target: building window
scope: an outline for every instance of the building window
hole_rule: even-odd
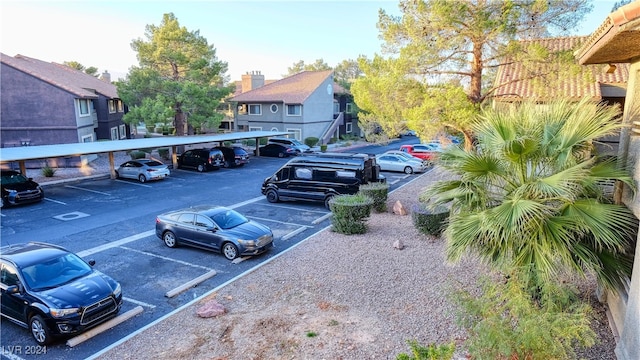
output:
[[[262,131],[262,127],[258,127],[250,126],[249,129],[249,131]]]
[[[273,113],[277,113],[278,109],[278,105],[276,104],[272,104],[270,107],[270,111]]]
[[[89,100],[85,99],[79,99],[79,112],[80,116],[88,116],[89,114],[90,109]]]
[[[353,104],[351,103],[346,103],[346,113],[352,113],[353,109]]]
[[[120,112],[124,112],[123,105],[123,104],[122,100],[117,100],[117,111]]]
[[[279,131],[277,127],[273,127],[272,126],[271,131],[275,132]]]
[[[118,127],[112,127],[111,130],[111,140],[118,140]]]
[[[292,137],[295,138],[297,140],[302,141],[301,129],[293,129],[289,128],[285,130],[290,133],[293,133],[294,136]]]
[[[248,110],[249,115],[261,115],[261,105],[259,104],[249,104],[249,112]]]
[[[290,116],[301,116],[302,110],[302,105],[287,105],[287,115]]]
[[[345,124],[345,129],[346,133],[352,133],[352,124],[353,123],[349,122]]]
[[[83,135],[81,139],[83,143],[88,143],[93,142],[93,135],[85,135],[84,137]]]
[[[116,105],[115,103],[116,101],[112,99],[111,99],[109,100],[108,101],[109,113],[115,113],[116,111]]]
[[[334,101],[333,105],[334,109],[333,111],[335,115],[336,114],[340,113],[340,106],[339,102],[335,101]]]
[[[122,125],[119,125],[120,135],[120,139],[126,139],[126,126],[124,124],[120,124]]]

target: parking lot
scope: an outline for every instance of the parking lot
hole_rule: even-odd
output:
[[[118,280],[122,284],[124,299],[122,314],[137,308],[143,308],[141,313],[115,327],[70,348],[64,341],[46,347],[48,359],[87,358],[105,348],[121,341],[128,336],[211,292],[247,272],[253,271],[266,261],[280,255],[330,225],[330,214],[321,203],[291,202],[269,203],[260,192],[261,181],[280,167],[287,159],[267,158],[255,158],[247,167],[202,173],[185,170],[174,170],[169,179],[141,184],[132,180],[89,180],[47,188],[45,202],[3,210],[1,232],[3,245],[34,240],[55,243],[75,252],[86,260],[96,259],[95,268]],[[233,208],[249,218],[269,226],[273,230],[275,247],[267,253],[253,257],[242,257],[232,262],[217,253],[186,247],[168,248],[154,235],[155,215],[166,211],[206,203],[226,206]],[[16,351],[35,345],[28,331],[2,319],[3,355],[10,358],[29,358],[36,355]],[[393,188],[416,176],[399,173],[384,173]]]

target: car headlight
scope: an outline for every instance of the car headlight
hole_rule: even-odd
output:
[[[245,246],[254,246],[256,245],[256,241],[254,240],[248,240],[238,239],[238,243],[239,243]]]
[[[117,283],[117,285],[113,292],[113,293],[115,297],[119,297],[121,295],[122,291],[121,292],[121,287],[120,283]]]
[[[53,317],[59,318],[74,314],[80,313],[80,309],[78,308],[58,309],[52,308],[51,307],[50,312]]]

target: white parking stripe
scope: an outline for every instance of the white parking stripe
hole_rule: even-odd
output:
[[[254,198],[246,201],[228,206],[227,207],[231,209],[235,209],[239,207],[253,203],[261,200],[265,197],[264,196],[261,196]]]
[[[204,269],[209,271],[213,270],[213,269],[203,266],[186,262],[163,256],[162,256],[148,252],[142,251],[127,247],[123,246],[120,246],[120,248],[130,251],[150,256],[158,258],[165,260],[174,262],[193,267]]]
[[[65,185],[66,188],[70,188],[74,189],[81,190],[94,193],[103,195],[110,196],[111,194],[94,190],[82,188],[82,187],[73,186],[69,185]]]
[[[77,253],[80,257],[84,257],[103,251],[116,247],[123,245],[127,243],[135,241],[145,237],[151,236],[155,234],[155,230],[150,230],[145,232],[141,233],[116,241],[90,249],[82,251]]]
[[[141,183],[131,182],[133,181],[116,180],[118,182],[133,185],[150,188],[153,186],[149,185]]]
[[[46,198],[43,199],[51,202],[59,203],[58,204],[66,205],[68,204],[60,201],[59,201],[44,197]]]
[[[263,218],[252,216],[246,216],[246,217],[266,222],[272,222],[280,224],[296,226],[300,226],[310,228],[313,226],[303,225],[305,224],[300,224],[285,222],[271,219]]]
[[[123,297],[123,300],[142,306],[152,308],[152,309],[156,307],[155,305],[150,304],[140,301],[132,299],[127,297]]]

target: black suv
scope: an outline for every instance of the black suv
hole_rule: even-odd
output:
[[[38,183],[34,182],[31,178],[27,178],[19,172],[12,170],[2,169],[0,172],[1,177],[0,181],[1,185],[1,194],[0,207],[4,207],[10,205],[15,205],[25,203],[38,202],[44,199],[44,192]]]
[[[120,284],[110,277],[92,268],[94,261],[86,262],[75,254],[59,246],[44,243],[32,242],[25,244],[10,245],[0,248],[0,269],[1,315],[13,322],[30,330],[33,337],[38,344],[43,345],[50,344],[55,337],[69,337],[99,324],[117,315],[122,305],[122,294]]]
[[[222,151],[225,161],[223,165],[225,167],[237,167],[245,165],[249,162],[249,155],[246,150],[238,146],[229,147],[221,146],[219,147],[213,148]]]
[[[193,168],[200,172],[211,170],[216,170],[224,165],[224,156],[221,150],[213,149],[204,149],[198,149],[188,150],[181,154],[178,159],[178,168]]]

